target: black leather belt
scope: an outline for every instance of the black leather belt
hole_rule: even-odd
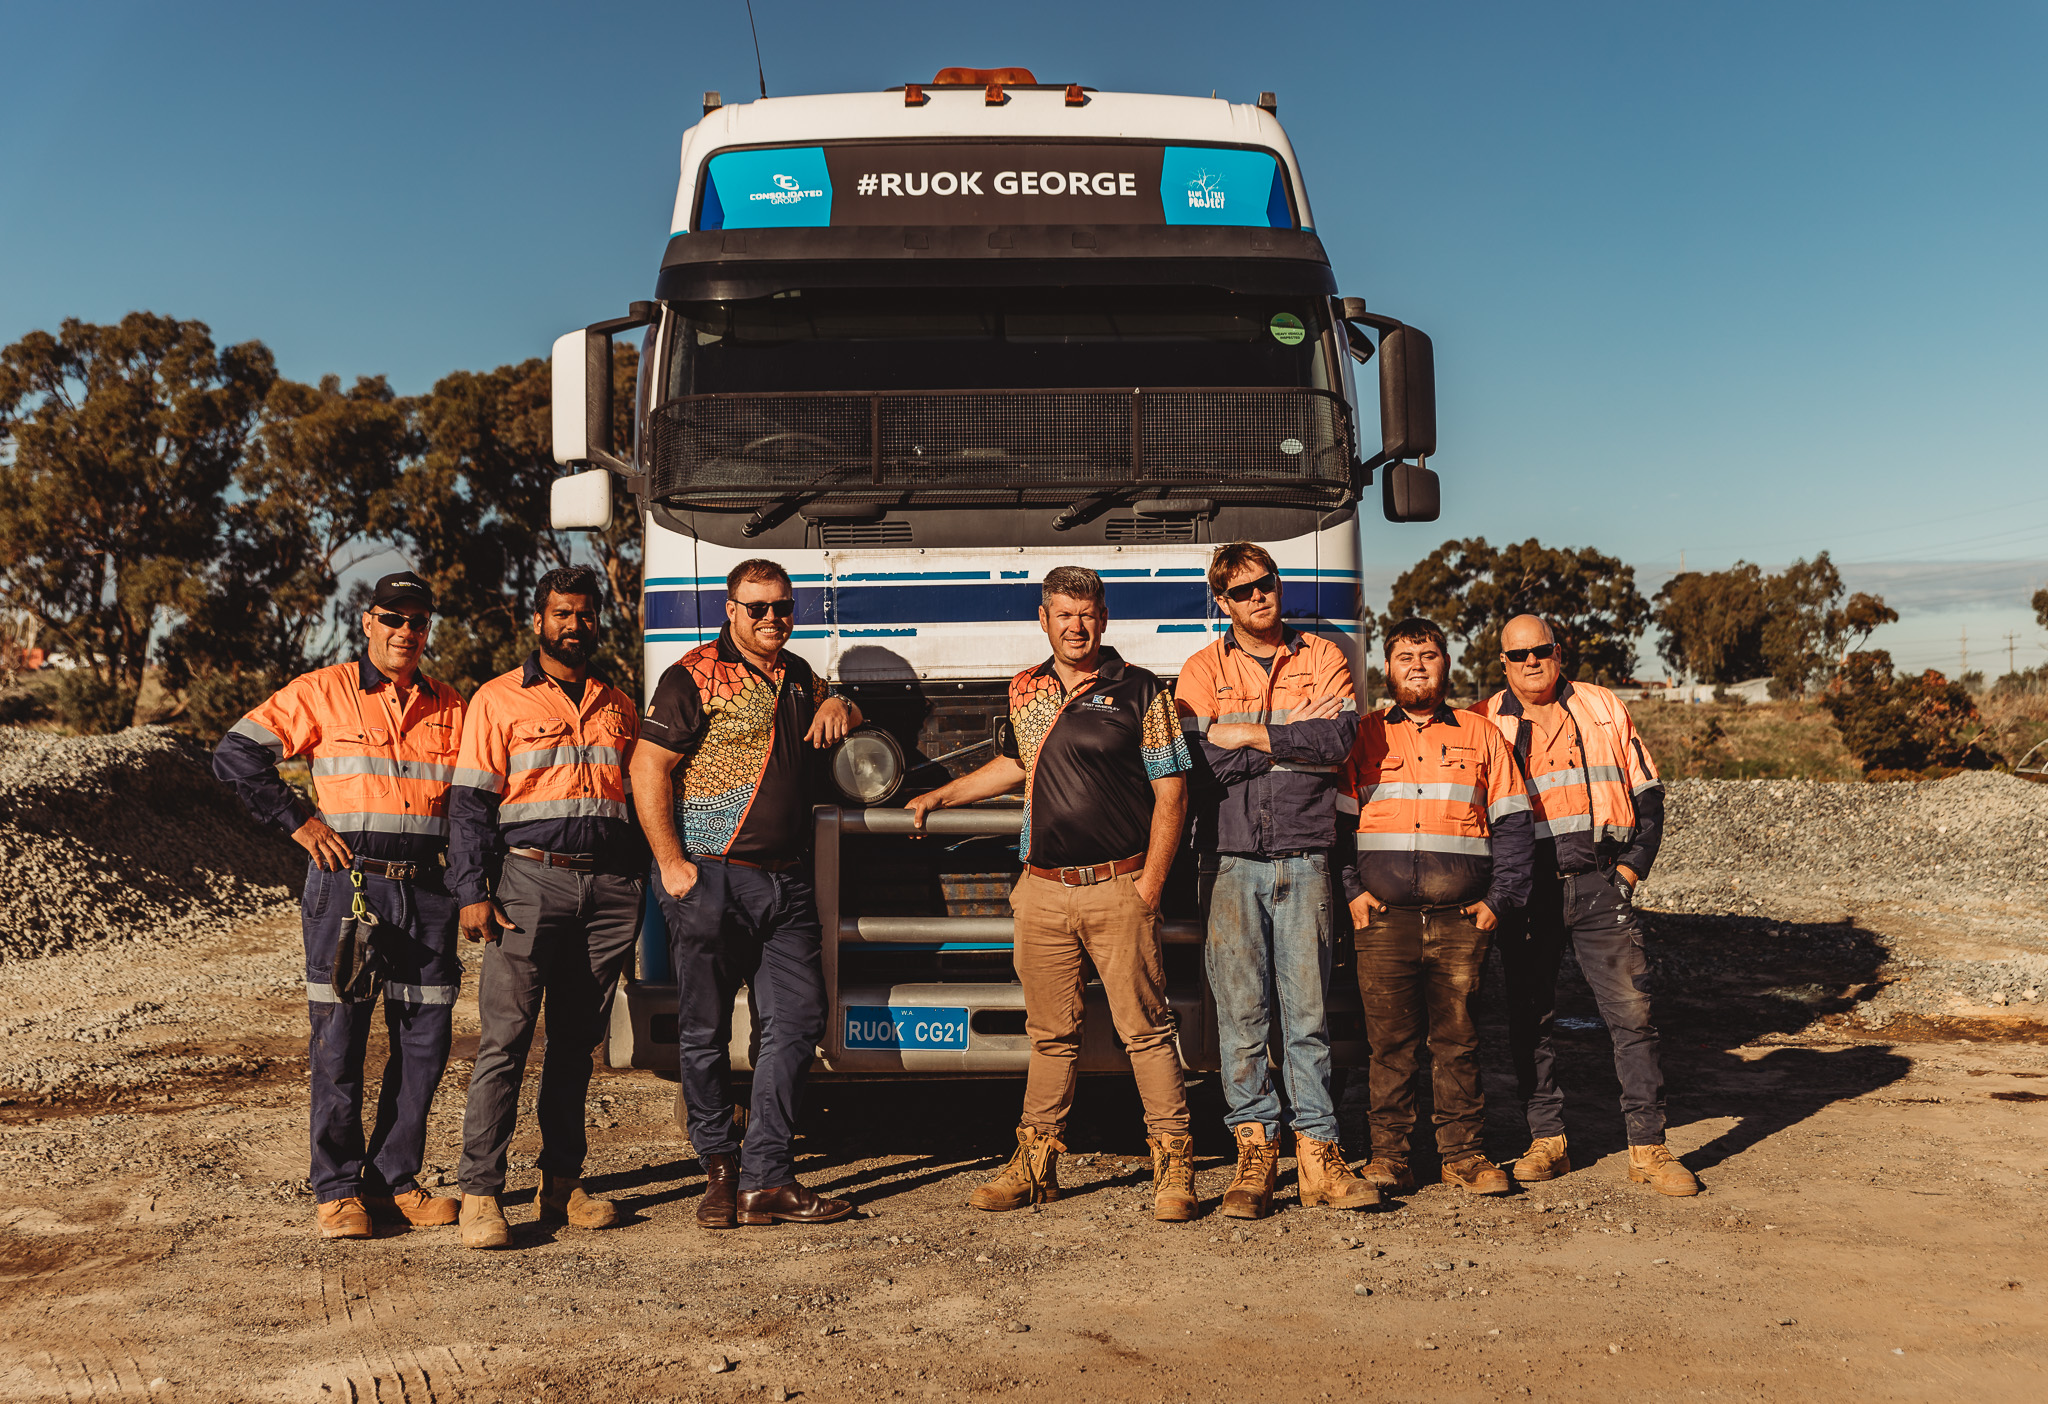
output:
[[[593,872],[597,871],[598,857],[593,854],[565,854],[530,848],[510,847],[506,850],[509,855],[536,862],[546,866],[581,872]]]
[[[357,856],[352,866],[363,872],[396,881],[406,882],[413,881],[425,871],[428,865],[420,862],[404,861],[387,861]]]

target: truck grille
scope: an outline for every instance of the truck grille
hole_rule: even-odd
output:
[[[893,496],[907,490],[1087,489],[1110,484],[1143,483],[1320,495],[1348,490],[1357,452],[1348,406],[1332,392],[1299,388],[1169,389],[720,394],[683,397],[660,407],[650,419],[650,485],[657,498],[709,501],[800,489],[851,495]]]

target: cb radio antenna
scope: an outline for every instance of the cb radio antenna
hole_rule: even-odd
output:
[[[764,99],[768,96],[765,81],[765,74],[762,67],[758,35],[750,0],[745,0],[757,61],[757,76],[759,80],[760,96]]]

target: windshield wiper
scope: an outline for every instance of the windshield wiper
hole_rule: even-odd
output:
[[[1113,504],[1135,492],[1143,490],[1142,485],[1124,485],[1101,491],[1072,504],[1054,518],[1050,524],[1053,531],[1064,531],[1093,519]]]

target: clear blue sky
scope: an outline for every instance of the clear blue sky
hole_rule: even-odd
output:
[[[2048,578],[2048,283],[2041,260],[2048,223],[2048,10],[2038,4],[1667,4],[843,4],[756,0],[771,94],[880,88],[954,65],[1028,64],[1045,80],[1247,99],[1276,89],[1344,289],[1431,331],[1438,349],[1447,512],[1439,527],[1366,526],[1375,565],[1396,570],[1451,534],[1596,546],[1636,564],[1648,589],[1672,569],[1831,551],[1909,610],[1887,639],[1903,663],[1952,666],[1959,627],[1984,643],[2016,629],[2022,666],[2048,657],[2024,596]],[[264,339],[289,375],[386,373],[402,391],[424,390],[441,373],[543,354],[554,335],[650,294],[674,194],[677,142],[707,88],[741,100],[756,87],[743,4],[34,4],[0,0],[8,94],[0,136],[0,342],[68,316],[109,321],[136,307],[207,321],[221,340]]]

